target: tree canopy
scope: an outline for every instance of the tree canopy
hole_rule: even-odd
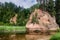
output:
[[[24,26],[26,23],[32,11],[34,11],[35,10],[35,8],[39,9],[40,8],[43,7],[43,6],[37,3],[37,4],[33,5],[32,7],[26,9],[20,6],[15,5],[14,3],[10,2],[8,3],[8,2],[2,3],[0,2],[0,25],[11,25],[10,23],[10,21],[9,22],[10,18],[14,17],[16,13],[18,16],[17,16],[17,24],[12,24],[12,25]],[[51,16],[55,16],[56,17],[56,20],[57,22],[60,25],[60,0],[57,0],[54,2],[53,0],[49,0],[48,4],[44,5],[44,8],[46,8],[46,10],[45,11],[48,11]],[[55,4],[54,3],[55,3]]]

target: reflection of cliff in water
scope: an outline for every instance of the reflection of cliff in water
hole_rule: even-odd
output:
[[[34,35],[30,35],[28,34],[24,35],[16,34],[18,35],[13,34],[11,35],[0,35],[0,40],[49,40],[50,36],[51,35],[37,35],[39,34]]]
[[[26,35],[25,38],[26,36],[26,40],[49,40],[50,39],[50,35]]]

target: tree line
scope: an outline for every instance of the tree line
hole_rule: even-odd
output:
[[[42,5],[38,4],[38,3],[29,8],[26,9],[20,6],[18,6],[11,2],[7,3],[9,2],[1,3],[0,1],[0,25],[15,25],[22,26],[26,25],[27,22],[30,15],[32,11],[34,11],[35,8],[39,8],[43,7]],[[51,16],[55,16],[56,17],[56,21],[60,26],[60,0],[55,0],[55,3],[53,0],[49,0],[49,3],[46,5],[44,5],[44,8],[46,8],[46,12],[47,10]],[[15,14],[19,15],[17,17],[17,23],[15,24],[10,24],[9,19],[10,21],[10,17],[11,19]]]
[[[22,7],[18,6],[17,6],[11,2],[7,3],[9,2],[1,3],[0,1],[0,25],[11,25],[9,21],[11,17],[12,18],[16,13],[18,15],[17,20],[17,24],[12,24],[14,25],[18,25],[22,26],[26,24],[27,18],[28,18],[30,13],[29,9],[26,9]]]

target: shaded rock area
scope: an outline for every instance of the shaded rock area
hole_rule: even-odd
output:
[[[35,9],[35,11],[31,13],[30,17],[26,25],[27,31],[30,32],[36,32],[34,31],[40,32],[44,32],[44,33],[48,31],[49,30],[55,30],[59,29],[59,26],[57,25],[55,17],[51,17],[49,13],[45,11],[43,11],[39,9]]]

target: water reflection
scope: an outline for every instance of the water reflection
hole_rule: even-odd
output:
[[[18,34],[20,35],[11,34],[13,35],[0,35],[0,40],[49,40],[50,36],[51,35],[46,36],[48,35],[28,35],[30,34],[22,35]]]
[[[50,36],[51,35],[26,35],[25,38],[26,36],[26,40],[49,40]]]
[[[19,35],[21,34],[14,35],[16,34],[11,34],[9,35],[0,35],[0,40],[25,40],[25,35]]]

